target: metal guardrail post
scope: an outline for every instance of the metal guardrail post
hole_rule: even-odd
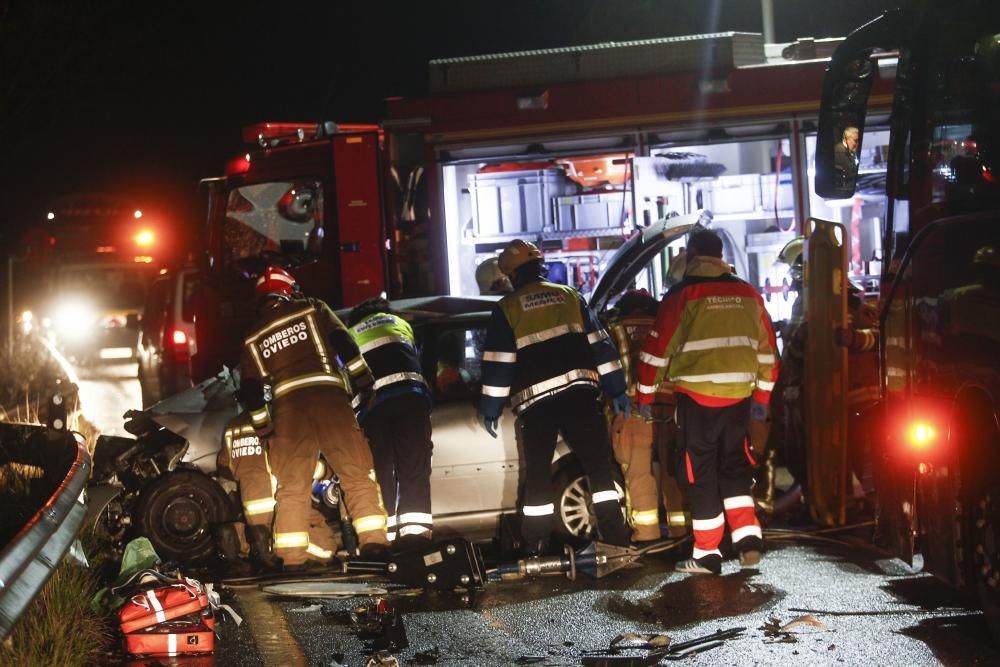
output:
[[[85,445],[76,441],[72,434],[64,433],[55,438],[44,426],[0,424],[0,454],[5,454],[8,461],[27,463],[45,468],[45,477],[59,481],[49,498],[10,542],[0,552],[0,637],[6,638],[22,614],[42,589],[55,569],[67,553],[83,522],[86,511],[84,489],[90,473],[91,459]]]

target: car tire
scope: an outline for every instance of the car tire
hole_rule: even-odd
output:
[[[181,470],[163,475],[146,487],[140,497],[136,513],[137,528],[139,533],[149,539],[162,560],[169,561],[201,562],[213,555],[215,551],[210,525],[231,520],[231,506],[222,488],[214,480],[199,472],[191,470]]]
[[[991,487],[978,501],[972,509],[974,519],[972,532],[974,541],[975,588],[990,632],[994,640],[1000,642],[1000,483],[994,482]]]
[[[589,481],[580,466],[575,463],[561,467],[553,479],[554,519],[554,532],[564,537],[586,541],[591,539],[597,524],[590,497]],[[623,486],[616,476],[615,485],[620,497],[624,498]],[[623,503],[622,510],[624,518],[625,509]]]

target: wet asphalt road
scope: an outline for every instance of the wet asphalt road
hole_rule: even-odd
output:
[[[122,415],[127,409],[141,409],[141,396],[139,382],[136,376],[137,363],[117,363],[115,364],[97,364],[90,366],[74,366],[79,380],[79,394],[84,413],[102,434],[128,436],[124,430]]]
[[[431,592],[414,598],[396,598],[403,612],[410,647],[395,653],[403,665],[578,665],[583,651],[603,648],[620,632],[665,633],[677,642],[737,626],[748,628],[744,635],[712,650],[683,659],[690,664],[733,665],[1000,665],[1000,652],[990,642],[983,616],[968,602],[929,576],[910,572],[900,561],[887,559],[858,540],[848,544],[773,541],[759,569],[741,571],[735,561],[726,562],[723,577],[688,576],[675,573],[667,554],[645,558],[642,566],[614,573],[603,579],[570,581],[556,576],[490,585],[469,608],[455,596]],[[366,601],[365,597],[346,600],[265,600],[257,590],[237,591],[237,600],[262,600],[281,609],[283,621],[304,657],[297,664],[364,666],[370,653],[342,613]],[[226,625],[216,664],[265,664],[244,636],[236,641],[232,624]],[[807,609],[826,629],[805,625],[786,638],[768,637],[762,628],[772,617],[784,624],[806,613]]]

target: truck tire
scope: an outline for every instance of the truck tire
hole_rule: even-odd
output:
[[[139,500],[135,517],[139,534],[148,537],[160,558],[165,561],[202,562],[214,555],[215,548],[210,528],[211,524],[232,520],[231,506],[221,486],[206,475],[193,470],[178,470],[161,476],[144,489]]]

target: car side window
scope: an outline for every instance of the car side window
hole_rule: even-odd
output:
[[[146,306],[144,310],[142,322],[142,330],[147,339],[155,339],[159,332],[164,320],[168,293],[170,284],[170,280],[166,278],[160,278],[151,286]]]
[[[485,328],[480,327],[471,329],[462,328],[446,329],[439,334],[435,342],[436,361],[434,390],[435,400],[442,401],[465,400],[479,395],[482,373],[481,368],[482,350],[485,339]]]

